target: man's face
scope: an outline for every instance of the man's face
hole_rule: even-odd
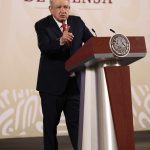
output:
[[[68,16],[69,16],[70,4],[69,0],[52,0],[51,7],[50,5],[49,9],[51,13],[55,18],[57,20],[60,22],[65,22],[63,21],[67,20]]]

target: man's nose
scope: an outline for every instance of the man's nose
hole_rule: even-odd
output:
[[[61,7],[60,11],[61,9],[61,12],[65,12],[66,11],[65,7]]]

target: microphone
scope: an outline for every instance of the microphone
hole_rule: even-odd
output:
[[[110,31],[116,34],[116,32],[112,29],[110,29]]]
[[[96,37],[97,37],[97,35],[94,29],[92,27],[91,31],[92,30]]]

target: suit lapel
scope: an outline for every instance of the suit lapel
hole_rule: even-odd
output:
[[[52,31],[56,36],[57,38],[62,36],[62,33],[59,27],[53,18],[51,14],[50,16],[47,17],[47,30],[49,34],[52,34]],[[67,22],[67,23],[70,27],[69,31],[73,33],[74,35],[74,26],[71,16],[69,16]],[[69,49],[70,49],[70,54],[73,53],[72,49],[74,44],[74,40],[73,40]]]
[[[69,31],[73,33],[74,33],[74,27],[73,29],[74,26],[72,21],[71,16],[69,16],[67,21],[68,25],[69,27],[70,25],[70,27]]]
[[[72,32],[74,36],[75,29],[74,31],[75,28],[75,25],[74,24],[71,16],[69,16],[67,22],[68,26],[70,26],[69,32],[70,30],[71,34]],[[74,42],[74,38],[73,40],[70,47],[70,54],[74,53],[73,52]]]
[[[54,32],[57,37],[59,37],[63,34],[62,33],[60,29],[55,21],[51,15],[49,16],[48,17],[48,23],[47,30],[51,32]]]

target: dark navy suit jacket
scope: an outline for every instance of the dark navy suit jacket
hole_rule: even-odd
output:
[[[64,91],[66,87],[69,78],[69,74],[65,69],[65,61],[77,50],[81,47],[83,42],[85,42],[93,36],[80,17],[74,16],[69,16],[67,22],[70,27],[70,32],[72,32],[74,36],[74,38],[72,42],[70,48],[66,45],[61,46],[59,40],[60,36],[61,37],[62,33],[60,29],[55,21],[51,15],[42,19],[35,24],[35,28],[37,35],[38,42],[38,46],[41,52],[38,75],[37,85],[37,89],[38,91],[47,92],[55,95],[62,94]]]

